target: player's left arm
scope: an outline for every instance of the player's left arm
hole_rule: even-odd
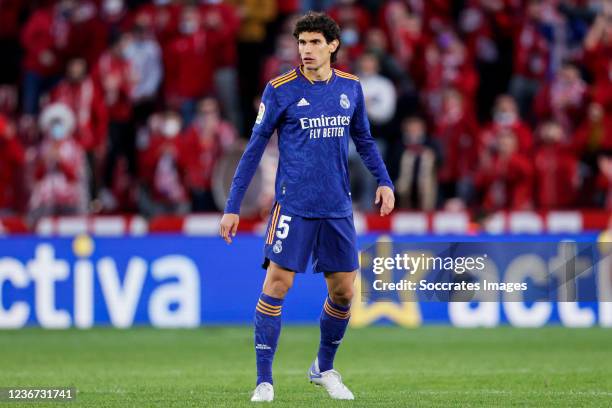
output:
[[[363,93],[360,83],[357,83],[356,86],[358,90],[355,110],[351,122],[351,135],[357,150],[365,165],[376,179],[379,186],[376,191],[375,204],[380,204],[380,215],[382,216],[390,214],[394,207],[395,200],[394,195],[394,187],[376,144],[376,143],[370,132],[370,127],[367,115]]]

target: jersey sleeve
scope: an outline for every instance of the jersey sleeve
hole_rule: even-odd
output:
[[[268,139],[270,138],[277,126],[282,112],[281,106],[279,105],[277,91],[269,82],[263,92],[261,103],[260,103],[258,113],[252,132],[260,135]]]
[[[256,120],[252,130],[251,137],[241,158],[232,181],[228,198],[224,212],[227,213],[239,214],[241,202],[248,187],[256,171],[266,146],[277,125],[282,112],[276,98],[274,89],[269,83],[264,91]]]
[[[351,122],[351,136],[355,144],[357,151],[368,169],[376,179],[379,186],[387,186],[393,189],[394,187],[378,149],[375,141],[370,132],[370,127],[365,106],[365,102],[361,84],[357,82],[357,98],[355,110]]]

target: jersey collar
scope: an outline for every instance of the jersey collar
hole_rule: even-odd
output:
[[[323,84],[325,85],[330,83],[334,80],[336,75],[335,73],[335,69],[331,67],[330,74],[327,80],[321,81],[313,81],[307,77],[306,76],[303,70],[303,65],[299,65],[296,70],[298,74],[299,75],[306,81],[312,85],[316,85]]]

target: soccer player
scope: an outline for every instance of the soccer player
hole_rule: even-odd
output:
[[[323,272],[328,290],[320,318],[320,344],[318,353],[308,372],[310,381],[325,388],[333,399],[355,399],[352,393],[343,383],[340,375],[333,367],[334,358],[348,325],[354,281],[358,267],[358,254],[353,220],[348,168],[348,143],[351,136],[363,161],[379,183],[374,203],[380,204],[380,215],[385,216],[394,209],[393,185],[370,132],[362,89],[357,76],[331,68],[340,45],[340,29],[334,20],[324,14],[310,12],[298,20],[293,34],[297,41],[302,65],[269,82],[265,88],[250,140],[236,170],[220,227],[220,235],[230,244],[238,226],[240,203],[256,169],[270,137],[277,129],[280,156],[275,185],[276,201],[272,209],[265,239],[263,268],[267,269],[262,291],[255,309],[255,345],[257,372],[257,384],[250,401],[272,401],[274,397],[272,373],[272,364],[280,332],[283,300],[293,283],[296,272],[305,272],[311,254],[314,272]]]

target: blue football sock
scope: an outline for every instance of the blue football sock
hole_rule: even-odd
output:
[[[327,297],[320,317],[320,330],[321,334],[320,341],[320,345],[318,353],[318,360],[319,368],[321,372],[329,370],[333,368],[334,357],[346,330],[350,317],[349,306],[346,307],[334,304],[329,297]]]
[[[272,297],[262,293],[257,304],[254,318],[255,330],[255,345],[257,369],[257,385],[263,382],[273,383],[272,376],[272,364],[281,328],[281,311],[283,300]]]

